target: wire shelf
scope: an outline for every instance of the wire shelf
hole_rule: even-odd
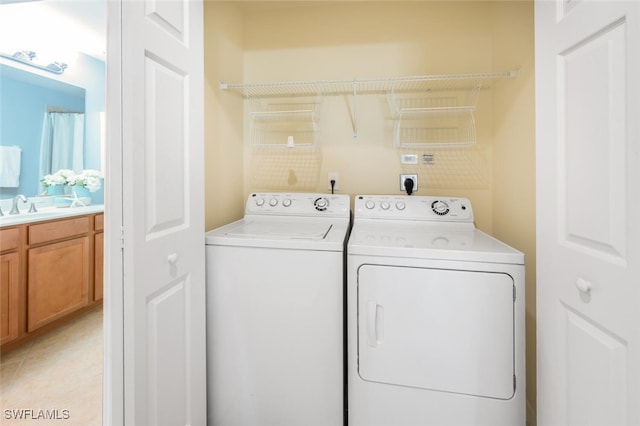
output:
[[[468,113],[467,118],[460,118],[459,116],[443,118],[435,122],[433,120],[425,119],[421,120],[419,124],[413,123],[410,127],[403,122],[396,122],[394,136],[397,147],[404,148],[459,148],[474,145],[476,141],[475,124],[472,113]]]
[[[397,147],[411,147],[448,148],[469,146],[475,144],[476,138],[474,113],[477,103],[478,96],[481,86],[477,85],[468,90],[428,91],[405,93],[390,92],[387,98],[394,122],[394,141]]]
[[[318,97],[288,97],[286,98],[252,100],[250,105],[251,129],[250,141],[252,146],[297,148],[317,145],[318,141],[319,129],[318,125],[320,101]]]
[[[266,82],[244,83],[220,83],[220,89],[237,92],[246,98],[270,98],[300,96],[334,95],[353,94],[400,92],[462,90],[471,89],[477,86],[484,88],[490,87],[496,79],[518,77],[519,69],[505,72],[413,76],[361,79],[313,80],[299,81]]]
[[[383,78],[243,83],[220,83],[220,89],[237,92],[258,106],[262,100],[267,103],[251,109],[252,127],[251,144],[258,146],[312,146],[318,144],[318,100],[323,96],[348,94],[353,96],[352,119],[354,138],[358,135],[356,96],[367,94],[386,94],[394,123],[394,136],[396,147],[456,148],[473,145],[476,141],[474,112],[480,90],[489,87],[498,79],[513,78],[519,76],[519,69],[505,72],[412,76]],[[309,104],[308,98],[317,99]]]

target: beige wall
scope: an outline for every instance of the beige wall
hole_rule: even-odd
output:
[[[484,3],[392,2],[366,2],[334,5],[304,6],[247,13],[245,19],[244,79],[249,82],[264,81],[352,79],[415,75],[478,72],[492,70],[492,41],[490,9]],[[418,173],[418,194],[442,194],[471,197],[479,227],[491,232],[491,92],[483,92],[477,114],[479,147],[465,152],[436,151],[436,167],[402,167],[399,160],[400,151],[394,146],[390,111],[384,95],[360,95],[356,99],[358,137],[353,139],[351,96],[329,96],[323,98],[320,123],[321,157],[272,160],[273,166],[283,168],[283,163],[296,174],[305,174],[304,179],[290,180],[290,173],[283,175],[280,182],[264,182],[265,171],[256,169],[252,150],[247,150],[246,192],[261,190],[306,191],[327,191],[327,172],[338,172],[340,176],[340,192],[355,195],[359,193],[399,193],[399,173],[404,172]],[[306,175],[311,168],[316,173],[315,186],[298,187],[309,180]],[[477,170],[476,179],[470,179],[459,170]],[[449,173],[456,159],[463,157],[457,172]],[[419,155],[424,151],[411,150]]]
[[[207,229],[241,216],[245,197],[252,191],[327,191],[327,172],[339,172],[340,193],[399,194],[399,173],[417,173],[419,177],[418,195],[444,195],[469,197],[473,204],[477,226],[525,252],[527,262],[528,402],[535,410],[535,233],[533,47],[533,3],[528,1],[508,2],[454,2],[354,2],[325,4],[306,2],[273,3],[206,2],[205,37],[207,129]],[[453,150],[400,150],[394,146],[390,113],[385,95],[361,95],[356,98],[358,136],[354,139],[352,117],[353,105],[351,96],[327,96],[322,99],[319,140],[321,149],[314,153],[273,152],[266,154],[251,147],[248,107],[238,100],[241,96],[217,89],[218,81],[249,82],[344,79],[417,75],[506,71],[521,67],[520,77],[496,82],[493,88],[481,91],[476,112],[477,144],[472,148]],[[402,166],[399,160],[400,153],[435,154],[435,166]],[[240,180],[230,177],[238,166],[243,170]]]
[[[243,101],[241,97],[222,92],[219,87],[221,81],[237,81],[243,79],[243,20],[240,12],[235,5],[222,3],[206,3],[204,9],[204,42],[205,90],[205,225],[208,230],[240,218],[244,210],[243,117]]]
[[[534,88],[534,35],[533,4],[529,2],[506,2],[493,5],[494,53],[494,68],[521,66],[521,74],[511,85],[496,85],[493,90],[493,138],[494,166],[492,187],[493,191],[493,235],[524,252],[526,261],[526,284],[527,382],[528,408],[531,424],[535,424],[536,392],[536,279],[535,237],[536,233],[535,202],[535,121]]]

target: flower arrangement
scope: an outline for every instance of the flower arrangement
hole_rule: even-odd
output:
[[[101,179],[103,178],[103,174],[99,171],[87,169],[78,174],[74,174],[68,177],[68,185],[86,188],[91,192],[94,192],[100,189],[101,185]]]
[[[47,188],[50,186],[62,185],[67,185],[70,177],[74,175],[73,170],[62,169],[52,174],[46,175],[40,180],[44,187]]]
[[[47,188],[50,186],[59,185],[65,185],[86,188],[91,192],[94,192],[100,189],[101,185],[101,179],[103,178],[103,174],[99,171],[87,169],[77,174],[74,171],[66,169],[61,169],[54,173],[44,176],[41,180],[42,184]]]

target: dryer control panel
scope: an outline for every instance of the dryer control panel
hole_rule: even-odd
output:
[[[451,222],[473,223],[474,219],[472,207],[470,202],[467,198],[451,197],[418,196],[379,195],[358,195],[355,199],[355,210],[354,219],[372,219],[426,221]]]
[[[348,195],[335,195],[319,193],[252,193],[248,198],[245,210],[245,215],[274,215],[312,217],[344,217],[348,218],[350,215],[350,200]]]

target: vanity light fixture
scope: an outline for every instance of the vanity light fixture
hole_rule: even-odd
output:
[[[57,61],[52,62],[46,65],[43,65],[36,62],[37,58],[37,54],[32,51],[25,50],[23,51],[18,51],[12,55],[0,52],[0,57],[6,58],[21,63],[43,70],[57,74],[62,74],[68,66],[66,63]]]

